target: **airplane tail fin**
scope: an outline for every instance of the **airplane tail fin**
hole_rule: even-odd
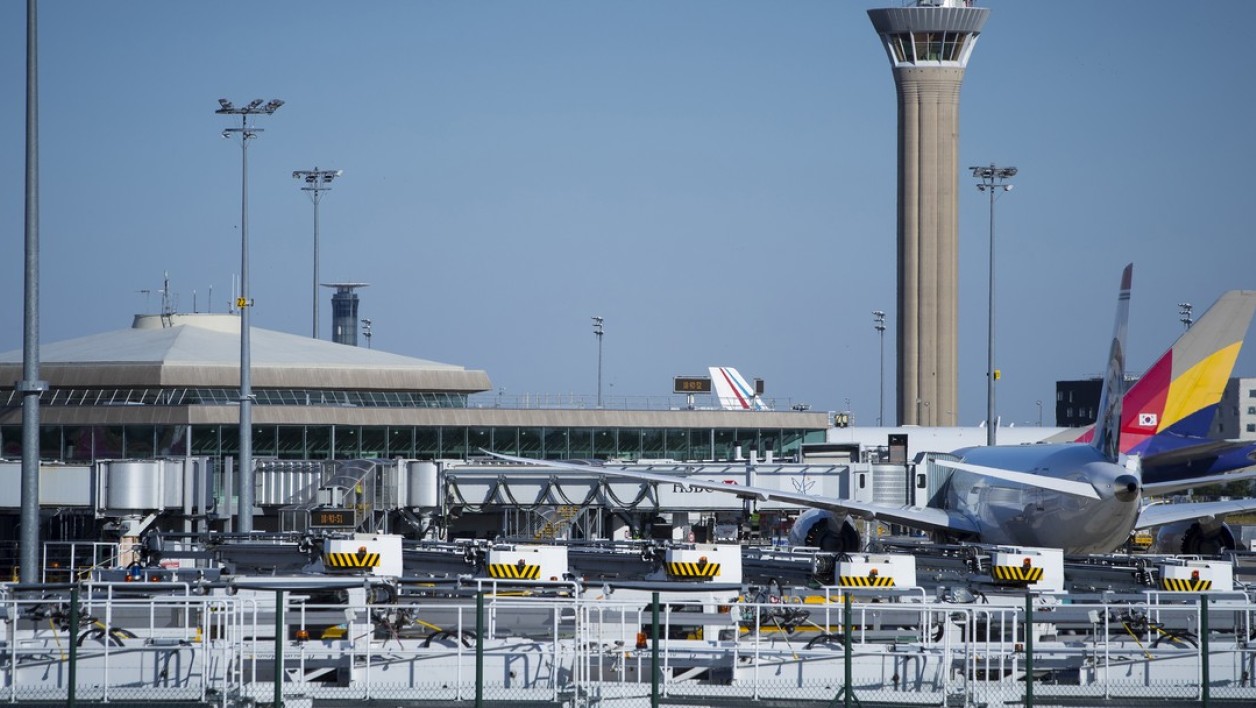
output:
[[[1168,349],[1127,392],[1123,400],[1120,446],[1122,453],[1148,455],[1181,445],[1180,439],[1207,437],[1256,308],[1256,291],[1228,291]],[[1093,437],[1089,430],[1077,440],[1088,443]]]
[[[1224,295],[1178,339],[1127,394],[1125,404],[1128,412],[1122,420],[1122,448],[1127,452],[1153,452],[1157,447],[1155,438],[1165,435],[1203,438],[1207,436],[1256,308],[1256,291],[1230,291]]]
[[[709,367],[709,372],[714,385],[715,395],[720,404],[721,408],[729,410],[771,410],[760,398],[753,387],[749,385],[737,370],[731,367]]]
[[[1098,414],[1091,444],[1109,460],[1115,462],[1120,454],[1120,430],[1123,386],[1125,374],[1125,344],[1127,331],[1133,267],[1132,263],[1126,266],[1122,274],[1114,330],[1100,398]]]

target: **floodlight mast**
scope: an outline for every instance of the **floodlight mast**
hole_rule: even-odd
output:
[[[308,192],[314,207],[313,275],[312,296],[313,307],[312,314],[312,338],[319,339],[319,300],[318,291],[319,283],[320,247],[319,206],[323,192],[330,190],[332,181],[343,174],[341,170],[321,170],[316,166],[313,170],[297,170],[292,173],[293,178],[303,181],[302,191]]]
[[[971,166],[972,176],[980,180],[976,186],[980,192],[989,192],[989,260],[988,347],[987,398],[987,445],[994,446],[997,442],[997,421],[995,411],[995,381],[999,374],[995,366],[995,212],[994,206],[997,191],[1009,192],[1014,186],[1005,182],[1016,175],[1018,171],[1016,167],[998,167],[992,163],[987,166]]]
[[[22,453],[20,486],[21,494],[19,548],[19,580],[24,583],[37,583],[41,577],[39,556],[40,550],[40,397],[48,388],[47,382],[40,379],[39,320],[39,206],[37,6],[35,0],[28,0],[26,30],[25,198],[24,215],[24,284],[22,380],[15,383],[15,389],[21,393],[22,407]]]
[[[285,103],[280,99],[271,99],[268,103],[259,98],[243,107],[236,107],[226,99],[219,99],[220,108],[214,113],[224,115],[238,115],[241,119],[241,127],[224,129],[223,138],[239,137],[242,151],[241,231],[241,276],[239,293],[236,303],[241,313],[240,325],[241,331],[239,422],[239,503],[237,531],[250,534],[253,530],[254,482],[252,452],[251,405],[253,397],[251,389],[251,334],[250,313],[253,302],[249,296],[248,197],[248,143],[263,130],[252,126],[249,122],[250,115],[271,115]]]

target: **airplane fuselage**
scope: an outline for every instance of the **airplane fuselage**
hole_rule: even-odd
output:
[[[968,517],[979,527],[978,540],[984,543],[1062,548],[1066,553],[1109,553],[1127,541],[1139,512],[1137,475],[1120,465],[1109,462],[1091,446],[1065,444],[1000,448],[981,447],[957,451],[964,462],[1091,484],[1099,498],[1094,499],[958,470],[953,472],[945,500],[946,508]]]

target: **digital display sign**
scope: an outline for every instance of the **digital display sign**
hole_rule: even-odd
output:
[[[351,529],[356,527],[354,509],[340,509],[319,509],[310,512],[310,528],[346,528]]]
[[[676,376],[674,379],[674,393],[688,394],[707,393],[711,393],[712,389],[712,379],[708,376]]]

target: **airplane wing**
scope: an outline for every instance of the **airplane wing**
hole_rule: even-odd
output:
[[[655,473],[633,471],[612,467],[573,464],[559,461],[522,458],[481,450],[484,454],[516,464],[579,472],[585,475],[595,472],[606,475],[665,484],[680,484],[751,499],[779,501],[846,514],[862,518],[879,520],[929,531],[948,531],[958,533],[978,533],[978,526],[967,517],[946,510],[924,507],[897,507],[888,505],[831,498],[761,487],[730,484]]]
[[[1256,510],[1256,499],[1250,498],[1223,501],[1170,504],[1156,504],[1145,507],[1140,513],[1135,525],[1136,529],[1148,528],[1171,523],[1252,511]]]
[[[1146,455],[1141,458],[1141,463],[1144,470],[1151,468],[1164,467],[1185,464],[1195,460],[1207,458],[1214,458],[1231,451],[1246,448],[1253,450],[1251,454],[1256,455],[1256,446],[1250,441],[1203,439],[1196,444],[1190,444],[1161,452]]]
[[[1186,444],[1178,447],[1144,455],[1140,461],[1144,494],[1160,494],[1213,483],[1231,481],[1246,478],[1245,472],[1256,463],[1256,443],[1249,441],[1227,440],[1202,440],[1194,444]]]
[[[939,459],[933,461],[936,465],[1044,489],[1051,490],[1096,500],[1100,498],[1092,484],[1088,483],[1020,472],[956,461]]]
[[[1143,482],[1142,491],[1144,495],[1162,495],[1217,484],[1222,484],[1237,481],[1256,479],[1256,466],[1243,469],[1187,479],[1175,479],[1170,481],[1154,483]]]

